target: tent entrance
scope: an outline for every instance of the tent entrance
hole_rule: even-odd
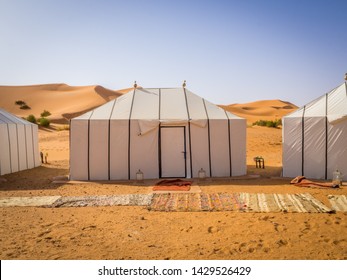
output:
[[[159,156],[160,160],[160,178],[184,178],[187,176],[186,171],[186,160],[185,127],[183,126],[175,126],[171,127],[167,126],[162,126],[164,127],[160,127],[160,152]]]

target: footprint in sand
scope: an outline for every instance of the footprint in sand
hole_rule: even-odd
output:
[[[277,241],[276,244],[280,247],[288,245],[288,241],[281,239]]]
[[[220,231],[220,229],[216,227],[212,226],[211,225],[208,229],[208,233],[216,233]]]

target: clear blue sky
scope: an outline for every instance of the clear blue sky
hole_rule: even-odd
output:
[[[21,85],[51,83],[65,83],[76,86],[98,84],[111,89],[131,87],[135,79],[142,87],[179,87],[185,79],[190,90],[217,104],[241,103],[263,99],[280,99],[292,102],[300,106],[341,84],[347,68],[347,0],[304,0],[262,1],[242,0],[180,1],[124,0],[120,1],[92,0],[79,1],[67,0],[0,0],[0,85]]]

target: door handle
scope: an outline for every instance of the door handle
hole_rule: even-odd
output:
[[[184,159],[186,159],[186,151],[182,151],[182,152],[184,155]]]

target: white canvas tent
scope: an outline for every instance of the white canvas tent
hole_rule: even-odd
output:
[[[154,178],[183,178],[198,177],[199,170],[204,169],[207,177],[234,176],[246,174],[246,120],[238,117],[224,110],[183,88],[159,88],[149,89],[138,88],[81,116],[71,120],[70,135],[70,176],[72,180],[123,180],[136,179],[136,173],[141,169],[145,179]]]
[[[16,172],[36,167],[40,165],[38,146],[38,126],[15,116],[0,108],[0,175]]]
[[[308,178],[323,179],[331,179],[333,172],[337,169],[344,174],[347,175],[347,87],[346,82],[324,95],[283,118],[283,177],[295,177],[301,175]]]

